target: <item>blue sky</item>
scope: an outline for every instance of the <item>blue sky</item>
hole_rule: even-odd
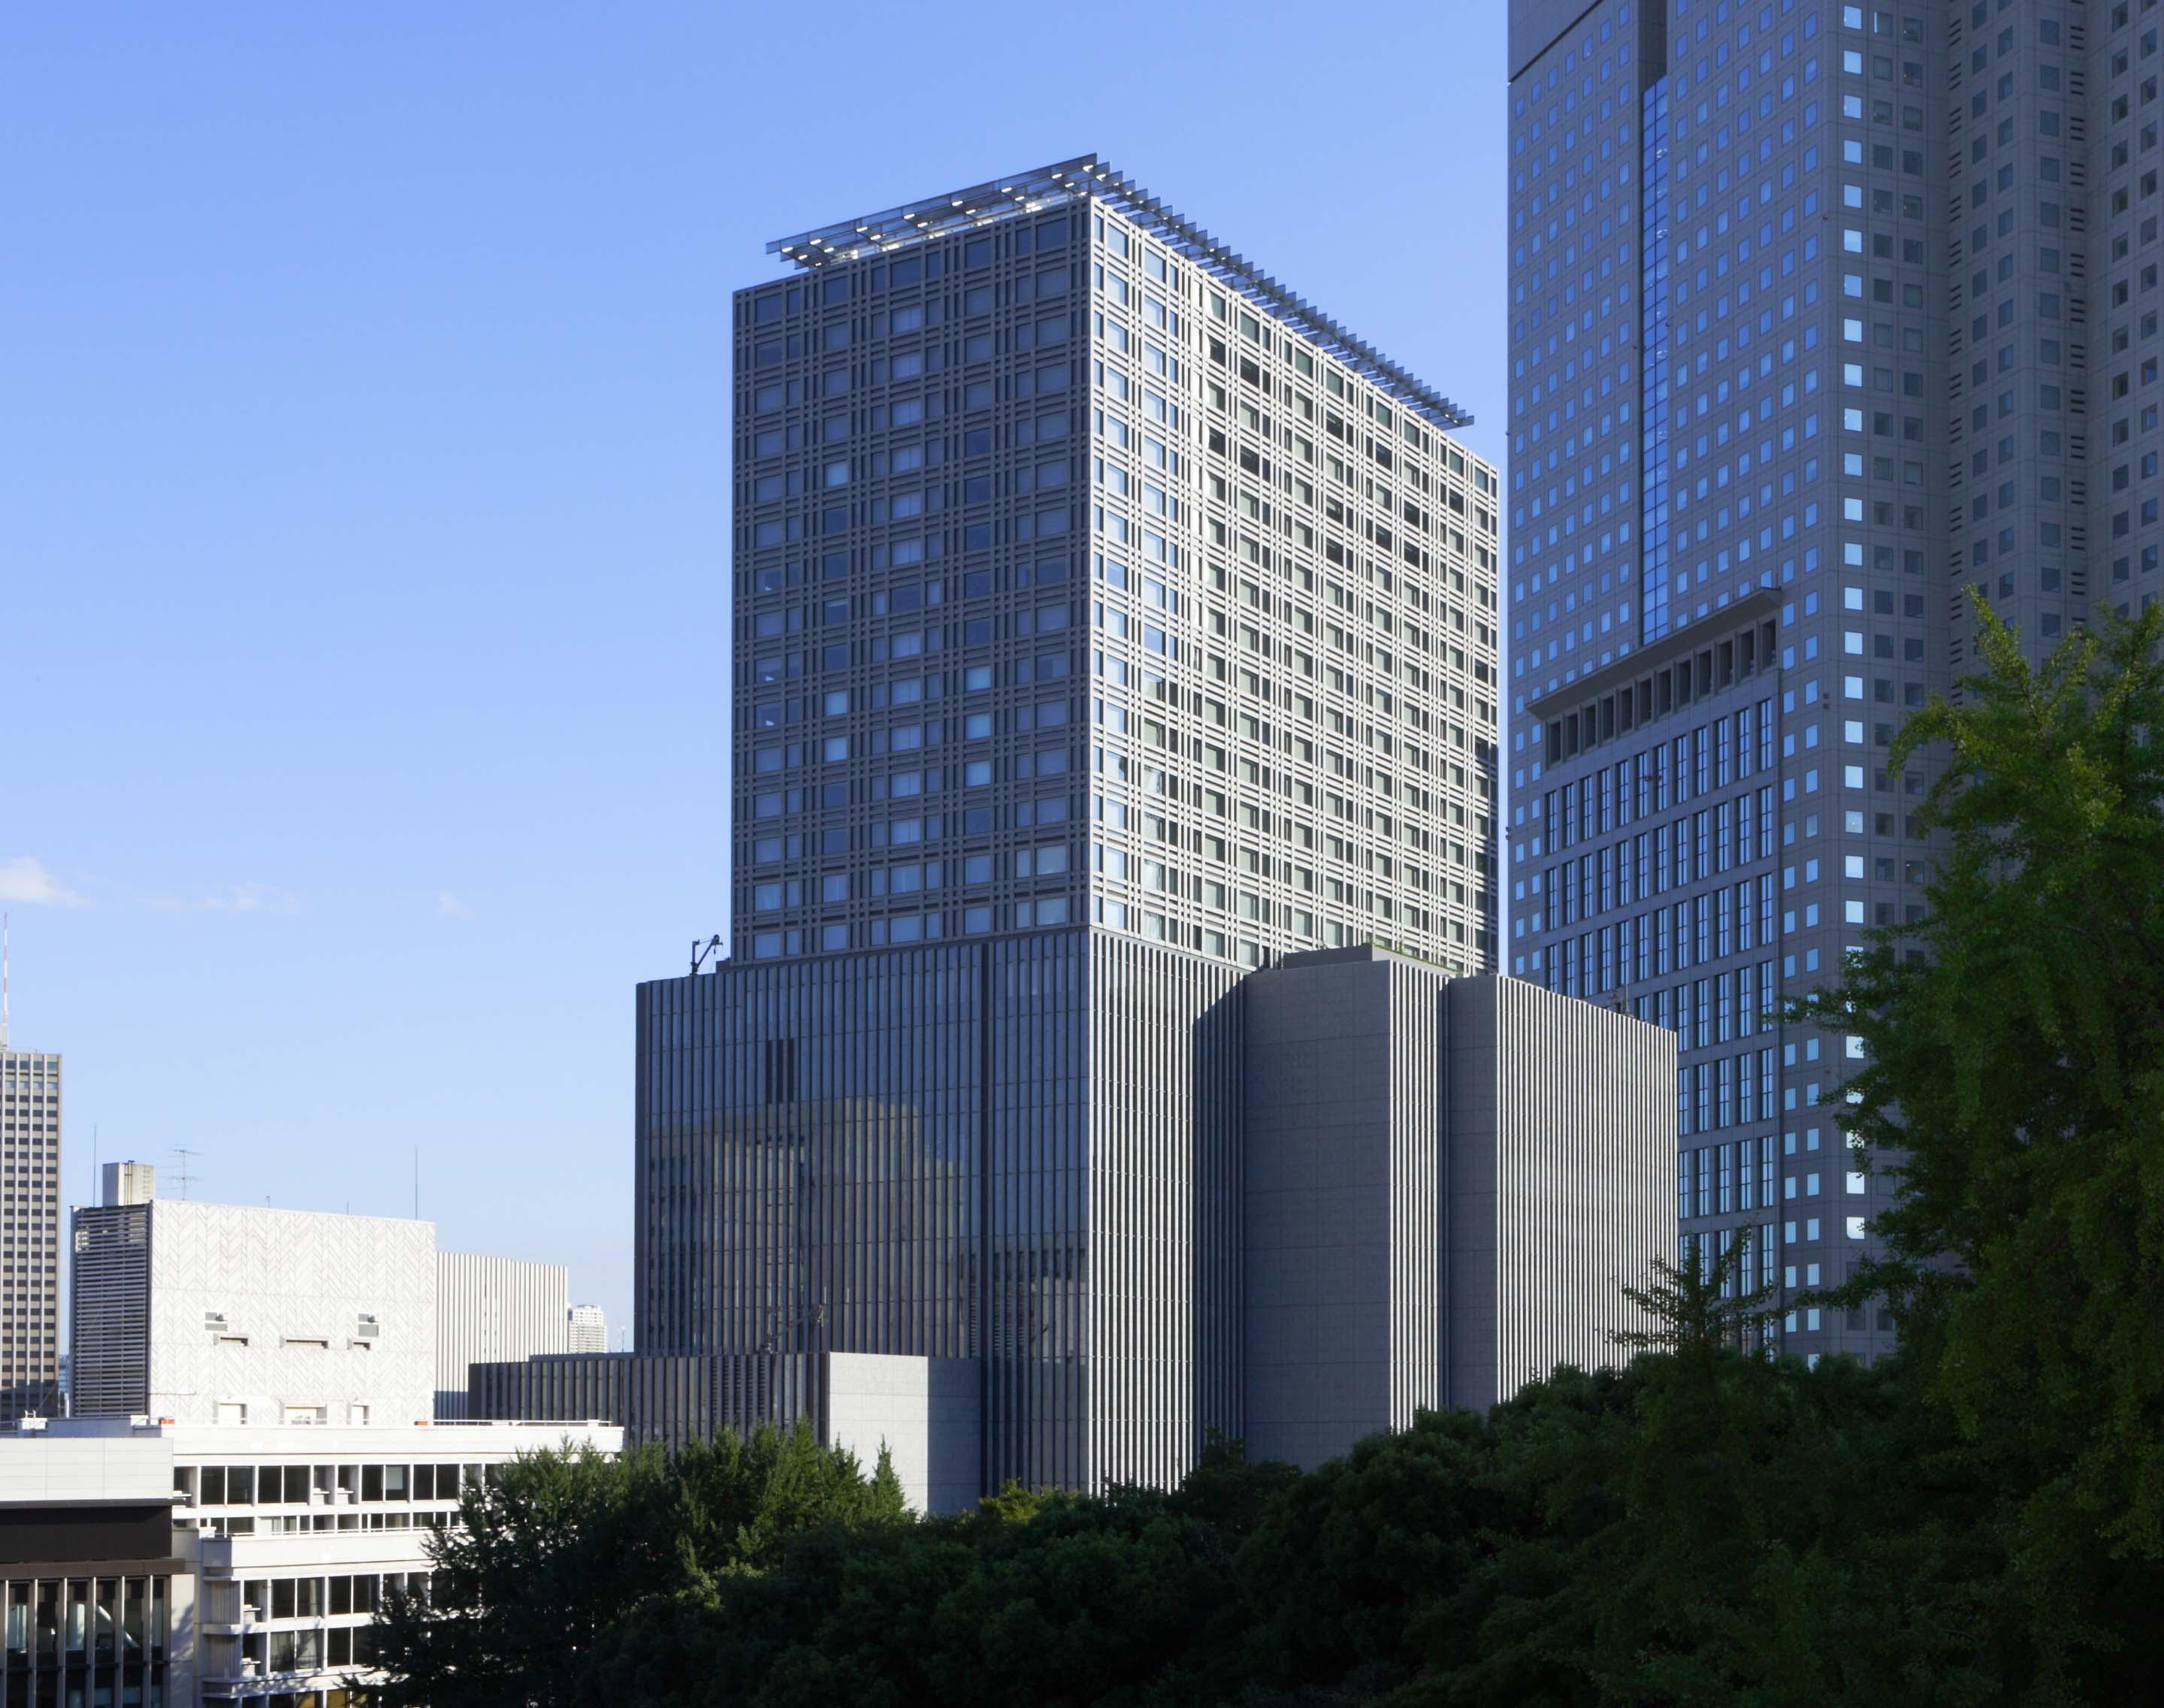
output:
[[[92,1148],[169,1166],[176,1146],[200,1151],[201,1197],[405,1215],[419,1148],[423,1205],[445,1245],[568,1263],[574,1291],[626,1322],[631,1297],[632,986],[681,970],[690,939],[727,927],[728,292],[775,275],[767,239],[1081,153],[1096,151],[1481,416],[1468,443],[1500,461],[1504,404],[1504,6],[1355,3],[1324,13],[1275,2],[1232,8],[440,6],[13,7],[0,24],[0,901],[13,917],[16,1044],[66,1053],[69,1198],[89,1196]]]

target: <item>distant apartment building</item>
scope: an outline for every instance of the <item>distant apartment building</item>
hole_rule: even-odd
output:
[[[565,1266],[462,1253],[437,1253],[437,1360],[434,1415],[440,1422],[466,1417],[470,1367],[475,1363],[510,1360],[567,1352],[568,1274]]]
[[[75,1212],[71,1343],[74,1415],[87,1417],[147,1416],[184,1425],[408,1424],[433,1418],[437,1381],[437,1274],[433,1223],[144,1197],[83,1208]],[[108,1169],[106,1196],[124,1200],[149,1189],[148,1169],[123,1177]]]
[[[603,1353],[608,1351],[608,1331],[605,1311],[600,1305],[585,1304],[571,1306],[569,1311],[567,1352],[576,1353]]]

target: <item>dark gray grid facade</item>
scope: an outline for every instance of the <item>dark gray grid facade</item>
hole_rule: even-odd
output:
[[[1468,972],[1493,964],[1498,481],[1447,435],[1466,418],[1100,163],[1074,161],[952,199],[878,215],[777,246],[805,271],[736,297],[737,696],[734,954],[755,960],[1086,922],[1253,967],[1270,953],[1380,938]]]
[[[71,1260],[70,1412],[73,1416],[113,1417],[150,1411],[150,1256],[151,1209],[147,1204],[84,1206],[74,1213]]]

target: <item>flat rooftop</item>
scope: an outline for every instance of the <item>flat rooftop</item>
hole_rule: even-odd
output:
[[[772,240],[765,247],[805,270],[867,259],[1090,197],[1102,201],[1172,248],[1228,290],[1247,299],[1441,430],[1469,426],[1475,418],[1226,245],[1096,155],[1083,156]]]

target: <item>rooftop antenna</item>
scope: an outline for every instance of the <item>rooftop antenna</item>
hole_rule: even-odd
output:
[[[9,917],[0,913],[0,1052],[8,1048],[10,947],[9,943]]]
[[[172,1153],[178,1160],[176,1173],[179,1199],[186,1201],[192,1179],[192,1166],[193,1160],[202,1154],[197,1150],[176,1147]]]
[[[417,1144],[414,1150],[413,1195],[413,1219],[419,1220],[420,1190],[420,1153]]]

